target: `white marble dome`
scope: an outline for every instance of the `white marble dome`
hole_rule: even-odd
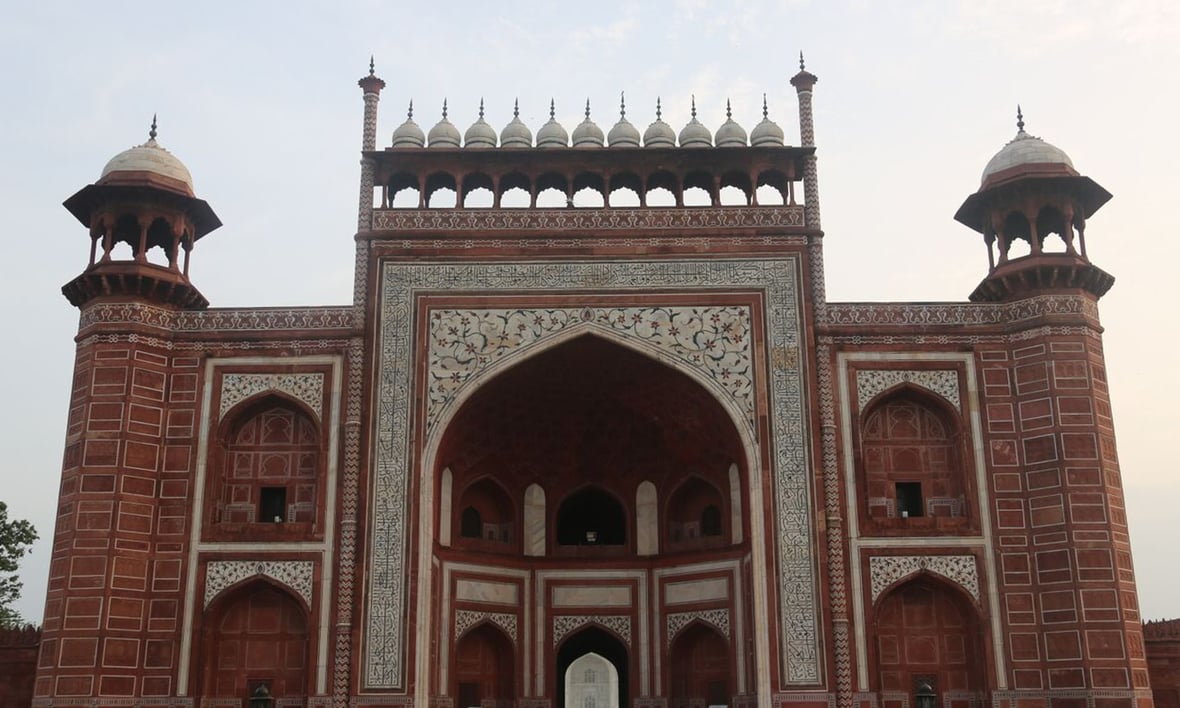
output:
[[[519,119],[519,103],[517,100],[514,104],[514,111],[513,118],[502,130],[500,134],[500,143],[501,147],[532,147],[532,133],[528,126]]]
[[[680,147],[708,147],[712,146],[712,135],[708,128],[699,122],[697,118],[694,96],[692,103],[691,116],[690,120],[681,131],[679,135],[679,143]]]
[[[714,139],[714,144],[718,147],[747,146],[747,133],[740,125],[732,119],[732,109],[728,99],[726,111],[727,119],[717,130]]]
[[[602,129],[590,118],[590,101],[587,99],[585,110],[585,117],[583,121],[576,126],[572,134],[572,143],[574,147],[602,147],[604,144],[604,135]]]
[[[625,101],[621,94],[620,101],[620,119],[610,130],[607,137],[607,144],[611,147],[639,147],[640,143],[640,135],[637,128],[626,119],[625,112]]]
[[[567,147],[569,143],[569,137],[567,132],[555,118],[555,104],[551,99],[550,114],[550,119],[539,130],[537,134],[537,147]]]
[[[428,147],[452,147],[456,148],[460,147],[460,143],[461,137],[457,128],[448,120],[447,113],[447,103],[444,99],[442,118],[429,132],[427,140]]]
[[[147,173],[160,176],[180,184],[188,196],[195,196],[191,174],[185,165],[156,141],[156,122],[154,117],[148,141],[117,154],[106,163],[97,182],[99,184],[126,181],[123,177],[131,177],[133,173]]]
[[[1018,112],[1018,132],[1015,137],[993,156],[984,168],[981,178],[981,184],[985,185],[995,176],[1016,167],[1037,165],[1041,167],[1037,170],[1043,172],[1045,166],[1059,165],[1063,174],[1076,174],[1072,161],[1063,150],[1039,138],[1025,133],[1022,113]]]
[[[784,145],[784,132],[777,124],[768,118],[768,105],[764,94],[763,109],[763,120],[754,127],[750,134],[750,144],[755,147],[764,146],[780,146]]]
[[[411,101],[408,108],[406,121],[394,130],[391,143],[392,147],[416,147],[420,148],[425,145],[426,137],[420,126],[413,119],[413,102]]]
[[[645,131],[643,137],[643,145],[646,147],[675,147],[676,143],[676,134],[670,125],[662,120],[662,112],[660,99],[657,97],[657,117],[655,121],[651,123]]]
[[[481,98],[478,118],[468,129],[464,136],[464,147],[469,148],[482,148],[495,147],[497,143],[497,136],[496,131],[484,120],[484,102]]]

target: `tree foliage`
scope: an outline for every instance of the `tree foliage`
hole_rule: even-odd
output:
[[[20,559],[29,552],[29,548],[38,537],[33,525],[26,520],[9,520],[7,505],[0,500],[0,627],[19,626],[22,622],[20,615],[11,605],[19,598],[22,585],[17,574]]]

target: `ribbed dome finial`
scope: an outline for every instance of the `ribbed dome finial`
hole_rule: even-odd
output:
[[[152,121],[149,132],[149,140],[154,141],[157,136],[157,114],[154,113]]]
[[[484,108],[484,99],[485,98],[481,97],[479,107],[478,115],[480,120],[483,120],[485,111]]]
[[[800,71],[805,71],[805,65],[804,56],[802,51],[800,51],[799,56],[799,65]]]
[[[607,137],[607,144],[611,147],[639,147],[641,138],[637,128],[630,123],[626,118],[625,92],[620,91],[620,117],[618,121],[611,129]]]
[[[370,76],[375,76],[375,64],[374,55],[371,54],[370,60],[369,73]]]
[[[514,119],[519,119],[519,99],[515,97],[514,102]]]
[[[555,120],[555,99],[551,98],[550,110],[549,112],[550,120],[553,121]]]
[[[448,117],[448,105],[447,98],[444,98],[442,109],[442,117],[445,121]]]
[[[1022,112],[1020,104],[1017,104],[1017,125],[1019,133],[1024,131],[1024,124]]]
[[[691,118],[696,121],[697,115],[695,100],[695,94],[692,94],[691,99]]]
[[[768,121],[768,109],[767,96],[765,92],[763,95],[763,119]]]
[[[620,94],[620,118],[625,120],[625,92],[621,91]]]
[[[727,98],[727,106],[726,110],[727,120],[732,120],[732,115],[731,102],[729,98]]]
[[[657,100],[657,106],[656,108],[657,120],[662,120],[662,114],[661,99],[658,95]]]

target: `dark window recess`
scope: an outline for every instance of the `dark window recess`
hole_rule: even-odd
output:
[[[924,506],[922,494],[921,483],[917,482],[896,482],[897,516],[902,517],[920,517],[924,515]]]
[[[263,523],[269,523],[282,522],[286,520],[286,505],[287,491],[286,487],[262,487],[260,491],[259,516],[258,520]]]
[[[700,521],[701,535],[711,537],[722,535],[722,522],[720,509],[715,505],[708,505],[702,512]]]
[[[480,685],[476,682],[459,682],[459,708],[477,708],[481,705],[480,692]]]
[[[562,545],[593,545],[620,546],[626,543],[626,516],[622,506],[610,495],[601,489],[587,488],[576,493],[567,499],[559,508],[557,523],[557,544]]]
[[[480,513],[476,508],[469,506],[463,510],[460,521],[460,536],[463,538],[471,538],[478,539],[482,537],[482,519]]]

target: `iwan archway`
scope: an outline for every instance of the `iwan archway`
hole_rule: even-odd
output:
[[[680,368],[630,347],[627,342],[586,331],[534,349],[482,379],[441,425],[429,472],[434,513],[428,555],[437,583],[420,584],[441,619],[432,639],[440,646],[438,667],[428,679],[434,688],[452,687],[461,657],[456,634],[472,622],[489,619],[509,628],[514,666],[520,666],[520,697],[548,698],[560,706],[568,688],[566,672],[583,654],[603,657],[618,671],[618,705],[630,705],[632,698],[662,694],[671,662],[660,657],[670,623],[682,621],[683,606],[711,612],[744,636],[752,636],[753,594],[749,468],[750,453],[743,425],[714,392]],[[747,657],[729,656],[728,664],[742,667],[733,692],[752,688],[754,669]],[[705,587],[686,605],[685,586]]]

